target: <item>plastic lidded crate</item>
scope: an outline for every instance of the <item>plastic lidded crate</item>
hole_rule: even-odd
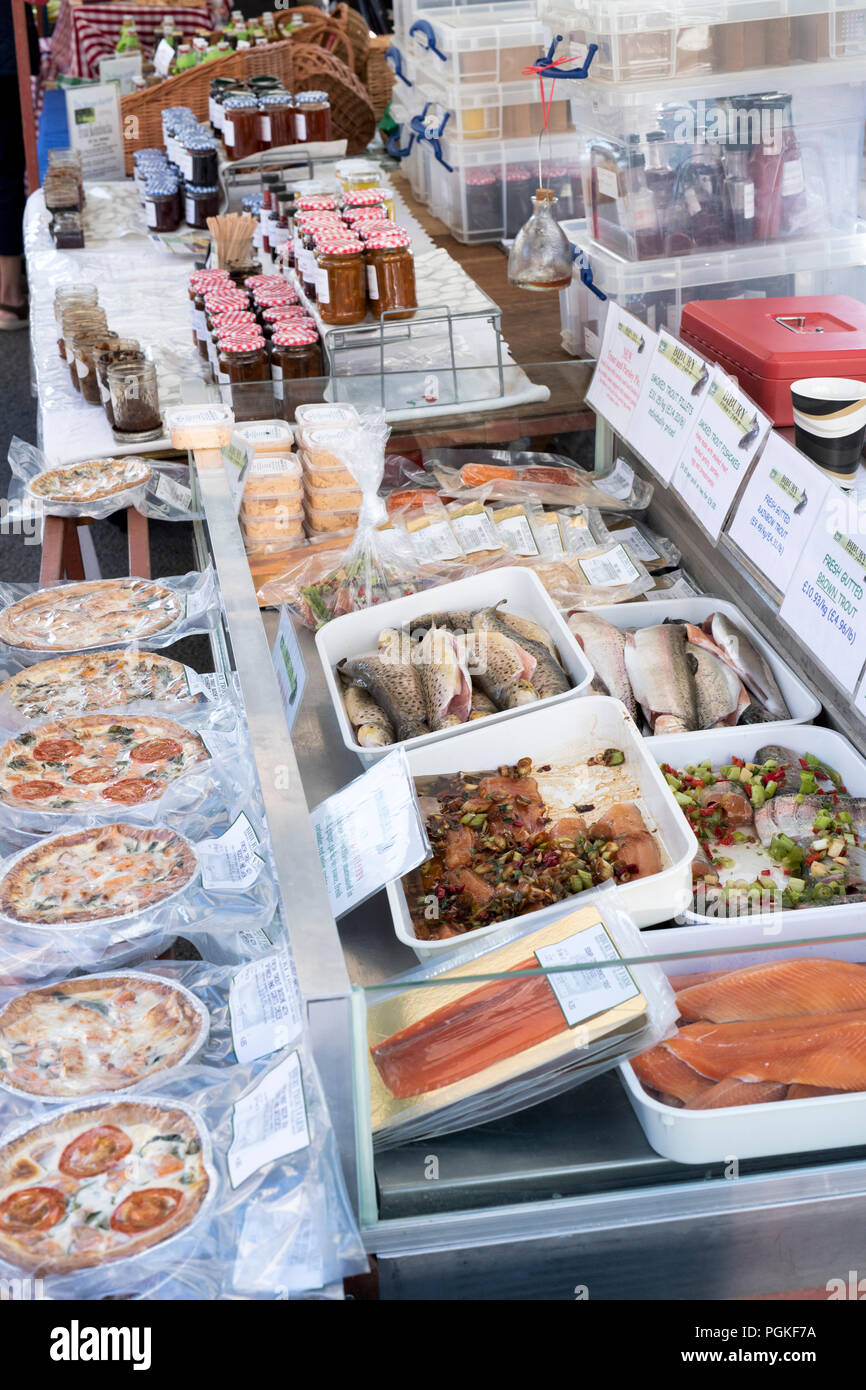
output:
[[[539,180],[539,142],[536,138],[510,141],[460,141],[441,138],[438,157],[434,146],[424,141],[420,147],[426,167],[425,179],[431,211],[446,224],[453,235],[462,242],[475,243],[514,237],[531,213],[531,201]],[[573,136],[566,134],[541,141],[541,175],[544,186],[553,188],[557,196],[553,215],[561,221],[582,217],[583,207],[581,173]]]
[[[393,0],[392,8],[395,40],[403,48],[408,46],[410,29],[417,20],[442,21],[456,15],[478,11],[480,15],[492,9],[499,10],[504,14],[508,8],[515,6],[522,10],[530,10],[534,13],[537,7],[531,0],[499,0],[492,6],[489,0],[462,0],[459,4],[452,0]]]
[[[597,358],[610,302],[615,302],[656,331],[662,327],[677,335],[683,306],[695,300],[845,293],[866,300],[866,223],[859,223],[852,234],[743,249],[628,263],[595,244],[588,235],[586,222],[563,223],[563,229],[581,253],[570,287],[560,292],[562,343],[567,352],[578,357]],[[606,298],[602,299],[581,280],[581,266],[587,269],[594,285]]]
[[[652,260],[664,256],[711,253],[733,246],[748,254],[755,245],[852,232],[857,222],[866,96],[866,82],[817,81],[829,70],[812,68],[781,88],[751,93],[716,79],[690,87],[676,95],[579,84],[570,101],[583,147],[584,199],[593,240],[626,260]]]
[[[534,78],[508,84],[478,82],[469,84],[449,82],[438,74],[428,73],[418,77],[414,89],[416,108],[429,132],[437,139],[446,135],[452,140],[512,139],[537,137],[544,128],[544,109],[538,80]],[[585,84],[560,82],[553,84],[552,98],[549,83],[545,96],[545,104],[549,99],[548,130],[552,136],[573,130],[573,120],[568,96],[572,87]]]
[[[454,11],[420,13],[410,27],[408,42],[409,53],[421,75],[431,73],[448,81],[464,84],[525,81],[524,70],[546,52],[550,41],[546,28],[536,16],[536,4],[523,0],[495,0],[495,3],[476,4]]]
[[[595,83],[626,84],[739,73],[751,71],[854,61],[866,53],[866,7],[861,0],[839,5],[828,0],[739,0],[732,5],[696,0],[652,0],[649,5],[640,0],[559,0],[541,7],[540,17],[552,32],[564,36],[558,53],[583,60],[590,44],[599,46],[590,70]]]

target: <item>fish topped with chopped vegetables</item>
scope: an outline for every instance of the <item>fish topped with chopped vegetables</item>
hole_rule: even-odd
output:
[[[866,831],[866,799],[849,795],[837,771],[812,754],[800,754],[776,744],[758,749],[752,761],[733,756],[730,763],[714,767],[708,760],[678,769],[666,762],[660,768],[698,839],[701,852],[692,865],[696,910],[708,916],[736,916],[762,911],[832,905],[861,900],[866,892],[866,864],[860,846]]]

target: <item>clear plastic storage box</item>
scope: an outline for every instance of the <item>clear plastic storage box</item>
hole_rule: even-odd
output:
[[[529,8],[535,9],[525,0],[498,0],[494,6],[487,0],[463,0],[459,5],[452,0],[393,0],[392,8],[395,40],[403,49],[408,45],[410,28],[419,19],[437,22],[475,11],[481,16],[492,9],[503,12],[513,7],[525,12]]]
[[[854,60],[866,53],[866,6],[859,0],[849,4],[835,4],[830,0],[714,0],[669,0],[647,4],[637,0],[556,0],[555,5],[542,7],[539,14],[549,29],[564,38],[557,54],[583,60],[590,44],[599,46],[591,66],[591,81],[616,84],[656,81]]]
[[[859,299],[866,299],[866,223],[850,235],[795,242],[786,245],[724,251],[712,255],[665,258],[643,263],[626,263],[591,241],[585,221],[564,225],[565,232],[581,252],[570,287],[560,293],[562,344],[567,352],[578,357],[597,358],[610,301],[616,302],[654,330],[663,327],[678,335],[683,306],[693,300],[845,293]],[[601,299],[581,279],[582,268],[607,299]]]
[[[545,26],[536,18],[536,4],[506,0],[498,0],[491,4],[473,4],[456,11],[420,13],[411,25],[408,37],[408,51],[421,77],[431,74],[446,81],[464,84],[526,81],[524,70],[547,51],[550,41]]]
[[[509,139],[538,137],[544,126],[545,114],[538,80],[534,78],[507,84],[476,82],[472,83],[450,82],[436,74],[429,73],[417,79],[414,90],[416,109],[429,133],[435,138],[447,136],[453,140]],[[545,96],[545,106],[549,99],[548,130],[551,135],[564,133],[574,128],[568,96],[571,88],[582,83],[556,83],[551,97],[549,83]]]
[[[439,143],[439,155],[433,145],[424,141],[419,148],[425,165],[425,180],[431,212],[446,224],[453,235],[462,242],[475,243],[514,237],[532,212],[531,200],[539,181],[539,143],[537,139],[509,141],[453,141],[443,138]],[[583,216],[583,197],[580,166],[576,158],[573,136],[565,135],[542,141],[541,177],[545,186],[553,188],[558,198],[553,213],[560,222]]]
[[[753,92],[718,79],[688,88],[674,99],[653,92],[600,87],[589,81],[576,83],[571,103],[583,148],[585,204],[594,241],[628,261],[710,253],[734,246],[747,255],[755,245],[852,232],[857,222],[866,102],[866,81],[816,80],[836,70],[812,68],[785,88]]]

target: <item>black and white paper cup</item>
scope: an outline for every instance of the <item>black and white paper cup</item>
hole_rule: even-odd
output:
[[[795,381],[791,385],[796,446],[841,487],[853,487],[866,434],[866,382],[844,378],[812,378]]]

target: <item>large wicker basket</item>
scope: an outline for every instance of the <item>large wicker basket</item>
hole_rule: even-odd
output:
[[[371,36],[366,66],[365,82],[373,107],[377,122],[382,118],[390,101],[396,80],[394,72],[385,56],[392,42],[391,36]]]
[[[325,20],[306,24],[293,35],[292,41],[295,45],[304,44],[313,44],[331,53],[352,69],[354,64],[353,49],[345,29],[331,20]]]
[[[340,3],[335,6],[331,18],[346,31],[352,47],[354,56],[352,65],[356,74],[363,80],[365,74],[370,41],[370,33],[368,25],[359,12],[346,3]]]

